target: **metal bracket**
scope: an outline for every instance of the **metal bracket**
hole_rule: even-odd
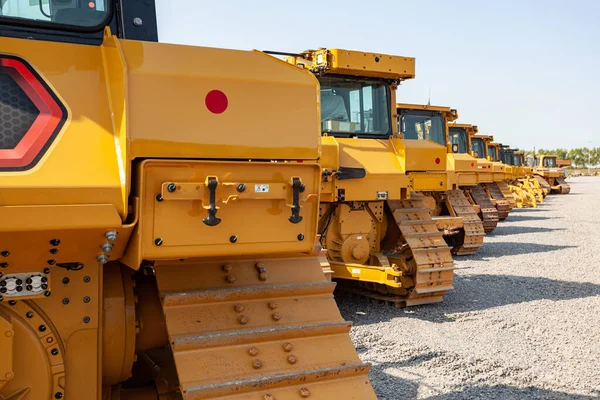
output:
[[[305,190],[305,185],[301,182],[300,178],[294,177],[292,180],[291,184],[293,191],[293,199],[292,216],[288,217],[289,221],[295,224],[302,222],[303,218],[300,214],[299,194]]]
[[[209,190],[209,200],[208,217],[203,219],[204,224],[210,226],[214,226],[218,225],[221,221],[221,219],[216,217],[217,212],[216,201],[216,189],[218,185],[218,181],[216,177],[207,177],[205,184]]]

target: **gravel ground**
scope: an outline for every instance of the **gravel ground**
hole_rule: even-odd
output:
[[[446,295],[443,303],[402,309],[376,304],[342,295],[338,297],[338,303],[345,318],[354,322],[352,337],[362,360],[372,363],[370,378],[380,399],[599,399],[600,392],[600,178],[584,177],[570,179],[571,193],[567,195],[550,195],[538,209],[515,209],[505,222],[501,222],[476,255],[458,258],[454,289]]]

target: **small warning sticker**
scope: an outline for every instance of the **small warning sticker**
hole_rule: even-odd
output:
[[[269,192],[269,185],[267,184],[255,184],[255,189],[253,190],[257,193],[265,193]]]

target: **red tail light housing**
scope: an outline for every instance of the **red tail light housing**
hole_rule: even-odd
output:
[[[24,60],[12,56],[0,55],[0,171],[23,171],[33,168],[44,155],[60,131],[68,117],[67,109],[38,73]]]

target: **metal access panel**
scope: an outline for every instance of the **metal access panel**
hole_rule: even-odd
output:
[[[271,254],[294,252],[311,252],[316,234],[316,224],[319,201],[318,196],[320,170],[318,165],[308,163],[189,161],[150,161],[142,163],[140,174],[141,217],[136,238],[144,259],[159,259],[254,254]]]

